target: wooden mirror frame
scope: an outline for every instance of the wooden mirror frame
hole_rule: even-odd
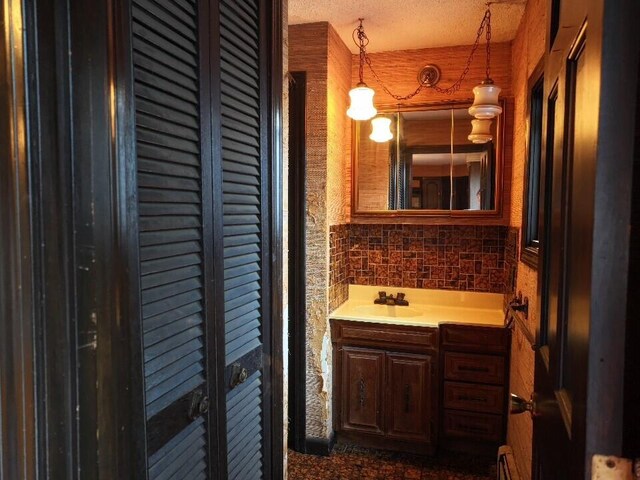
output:
[[[455,224],[506,225],[509,219],[504,217],[505,178],[505,128],[511,117],[505,99],[501,99],[500,104],[503,110],[502,114],[497,117],[497,137],[495,142],[496,154],[495,204],[494,210],[420,210],[416,209],[396,210],[376,210],[360,211],[358,205],[359,192],[358,185],[358,150],[357,125],[356,121],[352,121],[352,160],[351,191],[351,223],[408,223],[431,224]],[[379,107],[378,114],[393,114],[391,113],[458,108],[464,108],[472,106],[473,100],[464,101],[418,104],[405,107]]]

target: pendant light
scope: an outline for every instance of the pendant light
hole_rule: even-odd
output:
[[[491,119],[475,119],[471,121],[472,125],[472,130],[468,138],[471,141],[475,144],[481,144],[489,142],[493,139],[490,129],[492,121]]]
[[[354,120],[367,120],[373,118],[377,113],[377,111],[373,104],[374,90],[370,88],[363,83],[359,83],[356,87],[350,90],[349,95],[351,99],[351,105],[347,111],[347,115]]]
[[[375,117],[371,122],[372,127],[372,131],[369,138],[374,141],[379,143],[383,143],[388,141],[392,139],[393,135],[390,129],[391,123],[391,119],[387,117]]]
[[[374,117],[377,113],[373,103],[373,99],[375,92],[364,83],[364,65],[366,58],[366,46],[369,41],[364,31],[363,23],[363,19],[360,18],[358,27],[354,30],[353,37],[354,41],[359,47],[360,54],[359,75],[359,82],[356,87],[350,90],[349,95],[351,99],[351,105],[347,111],[347,115],[354,120],[367,120]]]
[[[498,99],[501,88],[495,85],[490,76],[490,52],[491,30],[491,18],[490,3],[488,3],[486,12],[483,21],[486,25],[486,78],[478,85],[473,88],[474,98],[474,104],[468,109],[469,114],[479,119],[491,119],[502,113],[502,109],[498,102]]]
[[[419,84],[414,91],[406,95],[393,94],[374,69],[366,50],[369,40],[364,30],[362,17],[359,20],[359,24],[352,34],[353,41],[359,49],[359,83],[349,92],[351,103],[346,115],[356,120],[367,120],[374,117],[377,111],[373,103],[374,91],[364,83],[364,66],[367,65],[376,81],[385,93],[399,102],[407,101],[421,93],[423,89],[432,89],[441,94],[451,95],[459,91],[470,69],[474,55],[479,46],[483,32],[486,36],[486,78],[473,89],[474,97],[474,103],[467,111],[477,119],[492,119],[503,112],[498,100],[501,88],[495,85],[490,76],[491,6],[492,1],[489,1],[483,18],[476,34],[476,38],[471,48],[465,67],[457,80],[449,86],[444,88],[439,86],[440,70],[436,65],[428,65],[422,69],[418,76]]]

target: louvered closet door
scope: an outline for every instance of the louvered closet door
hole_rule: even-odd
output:
[[[265,367],[263,346],[269,297],[263,281],[268,277],[268,264],[266,198],[266,176],[267,146],[261,128],[264,123],[265,99],[264,81],[261,65],[265,46],[261,40],[260,3],[256,0],[224,0],[219,2],[221,135],[224,255],[225,378],[229,378],[232,386],[226,393],[227,449],[227,478],[247,480],[263,478],[267,454],[264,449],[266,437],[265,420]]]
[[[197,3],[193,0],[133,0],[132,5],[132,46],[137,164],[141,312],[142,316],[147,459],[148,479],[199,479],[208,477],[207,386],[207,364],[205,290],[204,286],[205,266],[203,234],[203,161],[206,157],[201,140],[202,119],[200,95],[200,53]]]

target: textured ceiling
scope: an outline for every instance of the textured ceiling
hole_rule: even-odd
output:
[[[367,51],[373,52],[459,45],[468,45],[474,42],[479,25],[483,17],[486,6],[485,0],[288,0],[289,24],[297,24],[326,21],[332,25],[353,53],[357,53],[357,48],[351,39],[352,33],[358,22],[358,18],[363,17],[365,29],[370,41]],[[523,13],[526,0],[500,0],[492,3],[492,41],[509,41],[514,38]]]

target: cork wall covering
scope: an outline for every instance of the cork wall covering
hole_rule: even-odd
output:
[[[323,439],[328,439],[332,431],[331,418],[331,347],[328,317],[330,284],[329,271],[329,225],[347,222],[348,206],[345,193],[350,147],[350,123],[345,114],[350,86],[351,54],[330,25],[324,22],[289,26],[289,70],[307,72],[306,159],[306,183],[305,187],[307,207],[306,249],[306,286],[307,294],[306,343],[307,363],[306,382],[307,414],[306,427],[307,437]]]
[[[546,10],[547,2],[543,0],[528,0],[525,12],[512,46],[512,65],[513,77],[512,88],[514,97],[513,148],[512,181],[512,195],[510,223],[512,235],[516,235],[515,248],[515,260],[517,271],[515,292],[519,291],[530,299],[528,326],[530,332],[535,333],[538,321],[537,302],[537,271],[519,261],[519,253],[523,204],[524,176],[527,158],[528,91],[529,78],[544,55],[547,17]],[[534,352],[519,327],[516,327],[512,344],[510,379],[511,391],[527,398],[533,390],[533,377],[535,357]],[[529,415],[509,416],[507,442],[512,446],[518,470],[523,479],[531,479],[533,425]]]
[[[347,202],[348,197],[347,193],[351,160],[351,121],[345,113],[349,106],[348,93],[351,88],[350,78],[351,68],[351,53],[333,28],[329,24],[328,33],[328,65],[327,80],[328,84],[327,109],[327,213],[329,225],[344,224],[348,219],[349,206]]]

